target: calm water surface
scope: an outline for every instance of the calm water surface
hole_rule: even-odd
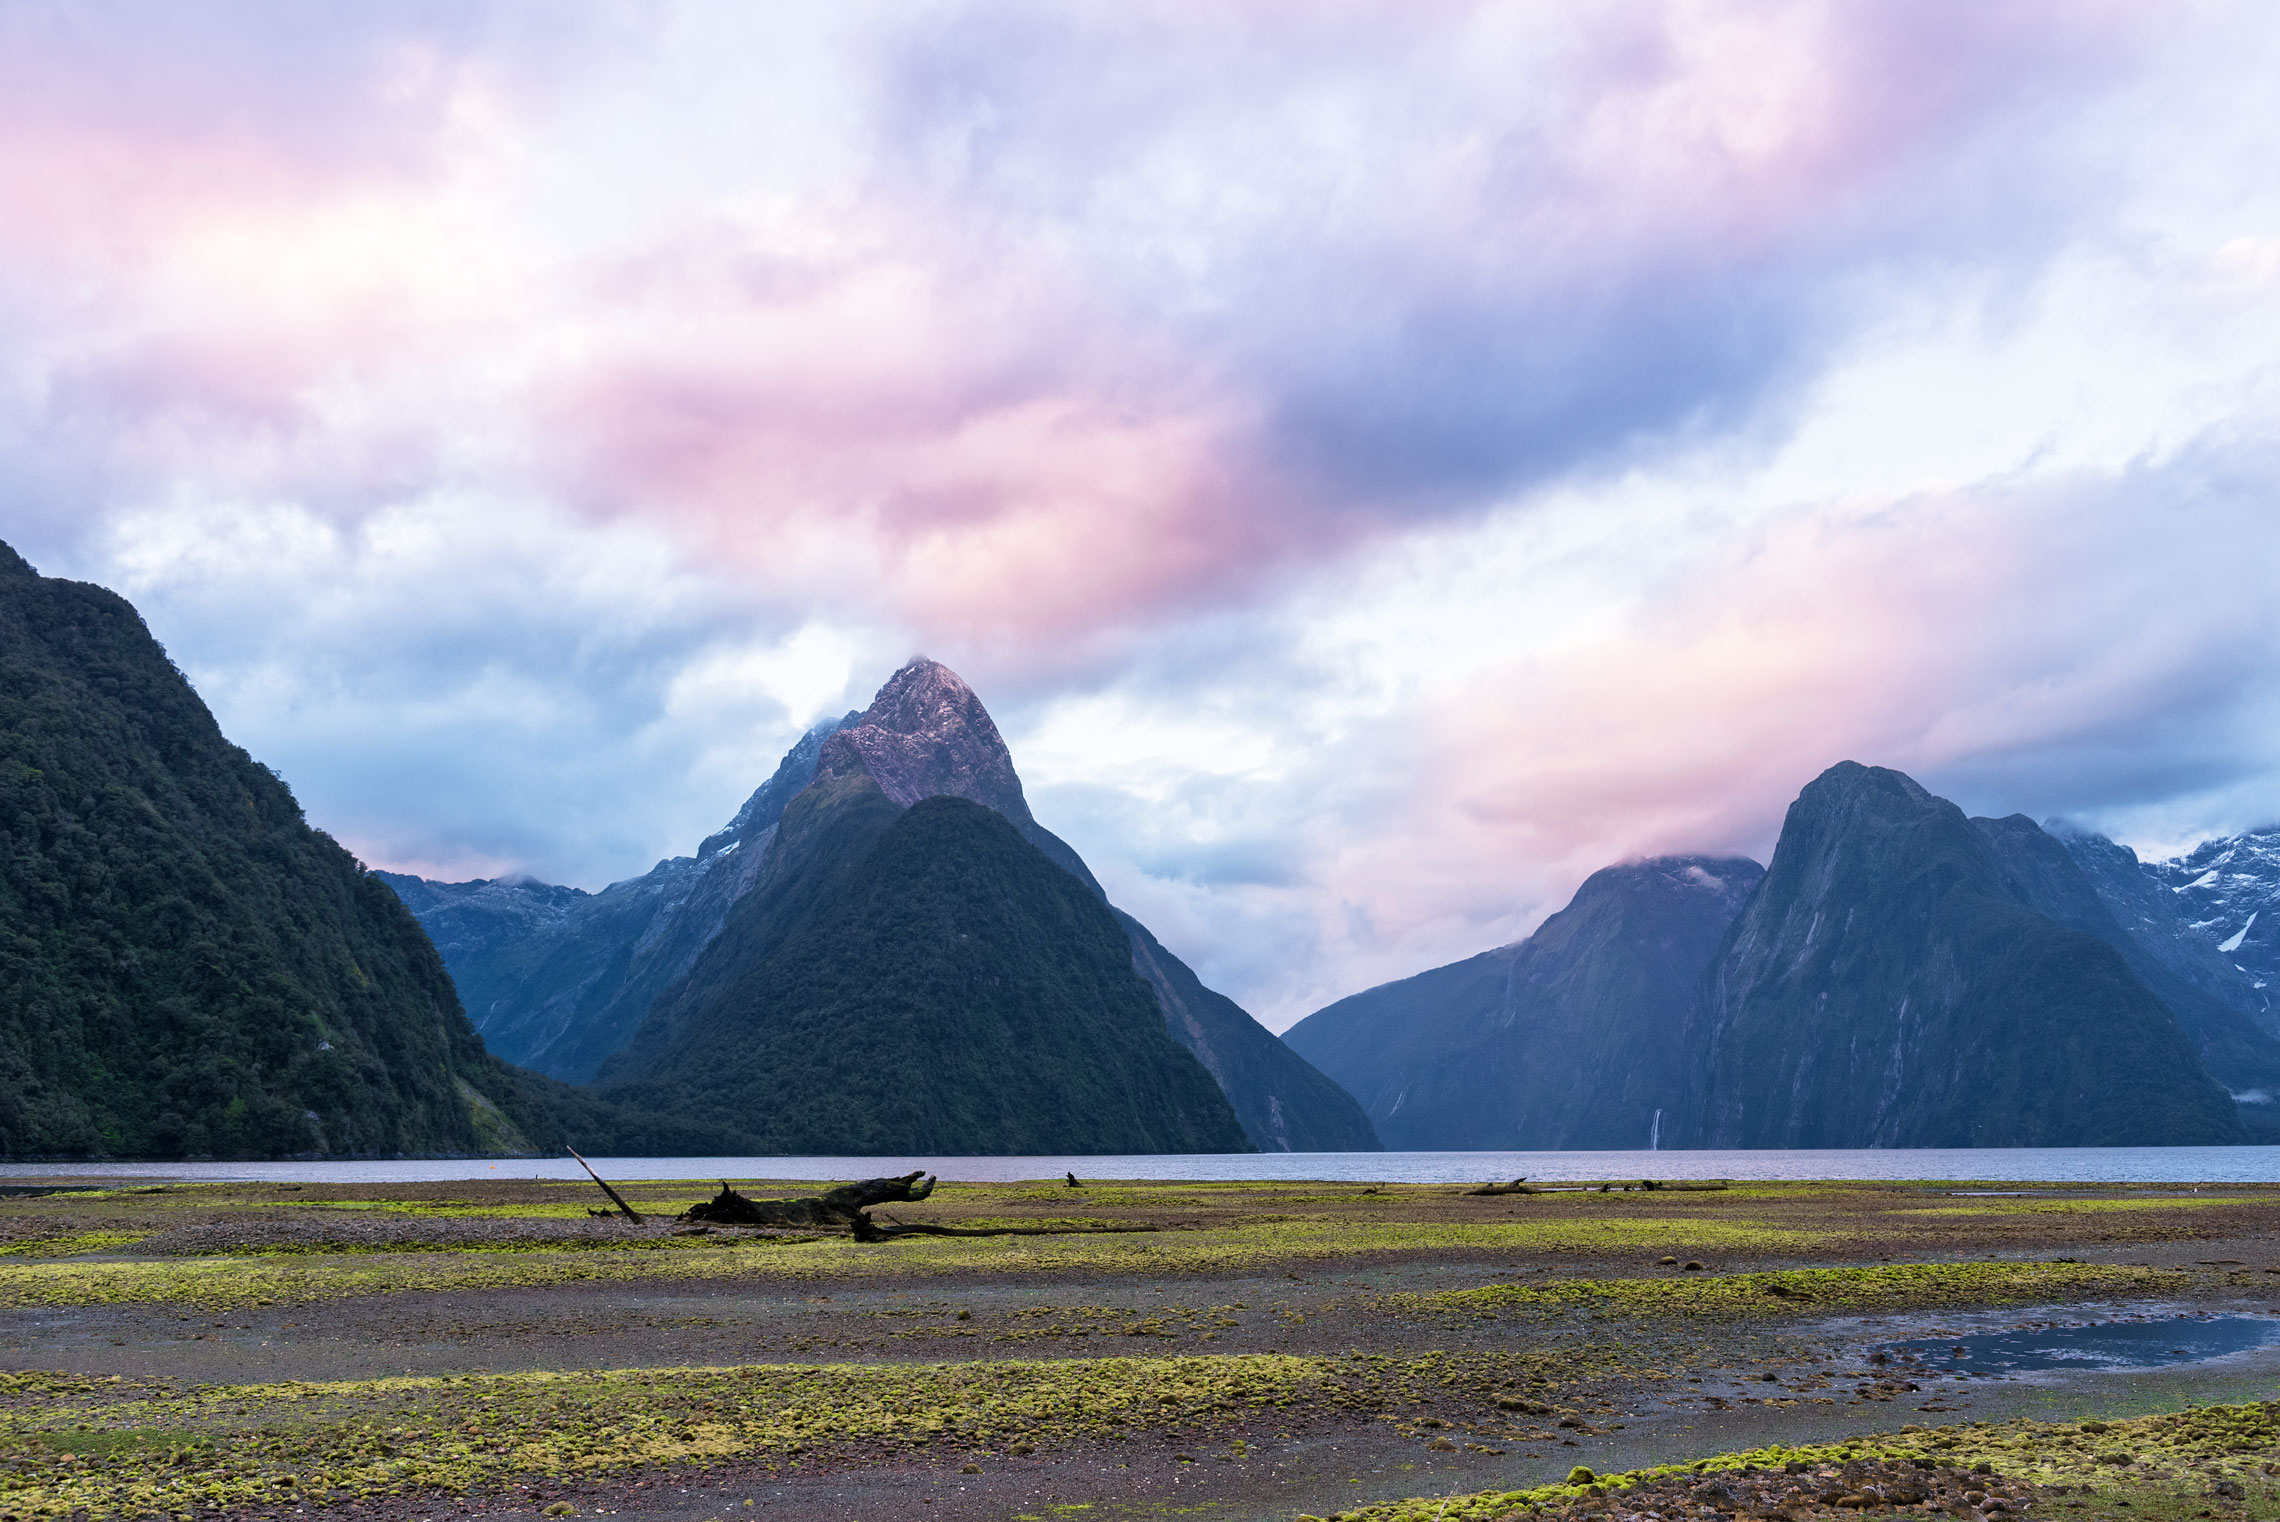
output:
[[[980,1182],[1054,1179],[1073,1171],[1080,1179],[1297,1180],[1448,1183],[1526,1178],[1546,1183],[1634,1179],[1825,1180],[1946,1180],[1985,1183],[2280,1183],[2280,1146],[2249,1147],[1535,1152],[1414,1152],[982,1157],[669,1157],[592,1159],[606,1177],[631,1180],[702,1179],[834,1180],[895,1175],[922,1168],[948,1180]],[[135,1177],[156,1179],[384,1183],[503,1178],[582,1179],[577,1163],[565,1159],[61,1164],[0,1164],[0,1177]]]
[[[1882,1350],[1911,1372],[1934,1372],[1981,1375],[2084,1370],[2124,1371],[2204,1362],[2265,1348],[2280,1340],[2280,1320],[2260,1315],[2200,1313],[2162,1316],[2140,1315],[2086,1323],[2048,1322],[1882,1344]]]

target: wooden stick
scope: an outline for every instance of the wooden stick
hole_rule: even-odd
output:
[[[572,1148],[566,1146],[566,1151],[577,1160],[594,1181],[630,1221],[640,1225],[643,1218],[626,1203],[608,1183],[604,1182],[587,1161]]]

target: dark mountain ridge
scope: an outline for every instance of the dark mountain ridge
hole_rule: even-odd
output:
[[[2262,858],[2239,844],[2196,853],[2193,866],[2148,866],[2104,838],[2019,817],[1971,820],[1900,773],[1845,762],[1806,787],[1786,819],[1772,866],[1671,857],[1604,870],[1527,940],[1344,999],[1299,1022],[1286,1039],[1359,1096],[1389,1145],[1424,1148],[2009,1145],[2226,1141],[2280,1132],[2280,1051],[2257,978],[2227,955],[2247,943]],[[2212,917],[2186,898],[2226,881],[2216,863],[2231,866],[2233,904]],[[1719,896],[1686,892],[1689,873],[1716,877]]]
[[[2064,841],[2022,815],[1999,820],[1972,820],[1993,847],[2016,899],[2063,926],[2095,937],[2116,950],[2135,977],[2171,1012],[2210,1075],[2237,1097],[2280,1092],[2280,1042],[2265,1030],[2246,1004],[2244,980],[2215,953],[2196,946],[2162,891],[2136,873],[2137,884],[2151,890],[2125,900],[2118,915],[2113,896],[2126,881],[2109,853],[2130,854],[2109,842],[2080,838]],[[2241,1109],[2244,1123],[2261,1130],[2273,1108],[2268,1101],[2254,1101]],[[2083,868],[2083,859],[2102,857],[2107,887]]]
[[[1688,1027],[1686,1065],[1691,1084],[1681,1133],[1691,1145],[1721,1147],[2138,1145],[2234,1142],[2241,1132],[2229,1094],[2207,1074],[2171,1011],[2138,979],[2114,944],[2057,922],[2025,901],[2053,895],[1990,844],[2020,835],[2007,820],[1980,827],[1900,773],[1843,762],[1816,779],[1791,807],[1765,878],[1726,934]]]
[[[629,1056],[635,1044],[652,1055],[686,1014],[687,1000],[666,997],[727,931],[734,907],[762,892],[780,860],[795,855],[774,834],[788,802],[810,788],[827,793],[856,778],[896,809],[941,797],[965,799],[1003,817],[1023,840],[1107,906],[1105,895],[1075,850],[1035,821],[1002,737],[978,697],[949,669],[922,657],[893,674],[867,709],[812,730],[728,830],[706,842],[735,842],[663,864],[643,878],[615,885],[549,920],[546,895],[575,892],[532,884],[441,884],[391,878],[436,937],[487,1038],[569,1076],[623,1075],[657,1059]],[[1210,991],[1136,921],[1118,913],[1131,968],[1146,980],[1166,1030],[1217,1079],[1253,1147],[1373,1151],[1378,1143],[1358,1105],[1232,1002]],[[727,849],[736,853],[732,871],[721,866]],[[709,971],[700,982],[715,988],[721,977]],[[647,948],[670,947],[670,962]]]

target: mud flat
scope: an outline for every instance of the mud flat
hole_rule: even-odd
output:
[[[0,1522],[67,1516],[813,1518],[1440,1518],[1807,1515],[2280,1517],[2280,1187],[1974,1189],[1970,1181],[1469,1195],[1450,1185],[1167,1183],[946,1185],[896,1216],[935,1224],[1155,1228],[1069,1235],[854,1242],[838,1235],[685,1228],[671,1219],[718,1181],[623,1185],[645,1222],[592,1218],[593,1186],[549,1181],[387,1185],[87,1183],[78,1192],[0,1197]]]

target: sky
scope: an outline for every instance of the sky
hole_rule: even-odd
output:
[[[2264,3],[1745,3],[771,4],[0,0],[0,535],[41,568],[128,595],[235,739],[289,780],[312,820],[374,865],[452,878],[523,873],[593,889],[694,849],[816,718],[855,707],[916,652],[959,670],[1005,731],[1035,810],[1173,950],[1276,1029],[1341,995],[1524,936],[1600,865],[1663,851],[1767,855],[1797,790],[1839,759],[1900,767],[1973,812],[2076,818],[2156,856],[2280,817],[2280,10]]]

